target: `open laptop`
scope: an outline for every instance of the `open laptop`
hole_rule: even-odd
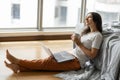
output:
[[[76,57],[71,54],[65,51],[61,51],[56,53],[52,53],[52,51],[50,49],[43,45],[44,50],[48,53],[47,54],[51,56],[52,55],[55,59],[56,61],[60,63],[61,62],[63,62],[75,59],[75,58]]]

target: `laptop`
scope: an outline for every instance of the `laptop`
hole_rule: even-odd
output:
[[[56,53],[52,53],[52,51],[50,49],[43,45],[44,50],[48,53],[47,54],[51,56],[52,55],[58,63],[59,63],[72,60],[75,59],[75,56],[74,56],[66,51],[61,51]]]

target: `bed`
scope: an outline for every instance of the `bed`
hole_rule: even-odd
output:
[[[120,32],[104,32],[103,34],[104,40],[103,38],[103,43],[102,43],[99,53],[96,58],[95,57],[92,61],[94,64],[93,63],[94,67],[95,68],[86,71],[85,69],[78,70],[76,71],[72,71],[64,72],[54,75],[56,77],[63,78],[61,79],[68,80],[120,80]]]

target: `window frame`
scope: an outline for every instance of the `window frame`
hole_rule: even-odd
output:
[[[63,30],[65,29],[69,29],[71,28],[71,30],[75,28],[76,27],[71,27],[69,28],[70,27],[64,28],[63,27],[62,26],[61,31],[56,31],[58,32],[54,31],[61,28],[55,28],[54,26],[53,30],[51,27],[51,29],[47,28],[46,29],[42,27],[42,20],[43,12],[42,14],[43,10],[43,0],[38,0],[38,9],[37,16],[38,14],[37,23],[37,27],[36,31],[34,28],[32,32],[32,28],[30,32],[28,28],[25,32],[25,29],[19,29],[18,33],[16,28],[14,31],[13,29],[9,30],[11,29],[6,29],[4,32],[4,29],[1,33],[0,31],[1,36],[0,37],[0,41],[4,42],[5,41],[24,41],[39,40],[56,40],[67,39],[71,39],[70,36],[71,34],[72,36],[73,31],[63,31],[62,32],[62,27],[63,29]],[[85,12],[82,12],[86,9],[82,9],[83,8],[85,8],[84,5],[82,5],[83,4],[87,3],[86,2],[86,0],[82,0],[81,4],[81,10],[80,23],[81,22],[83,22],[83,18],[85,17],[81,17],[83,15],[85,15]]]

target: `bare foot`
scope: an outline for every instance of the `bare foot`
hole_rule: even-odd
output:
[[[19,62],[19,59],[16,58],[10,54],[8,50],[6,50],[6,57],[11,63],[16,64]]]
[[[19,66],[16,64],[14,64],[10,63],[10,64],[5,61],[4,62],[6,66],[7,67],[11,69],[14,73],[18,73],[19,69]]]

